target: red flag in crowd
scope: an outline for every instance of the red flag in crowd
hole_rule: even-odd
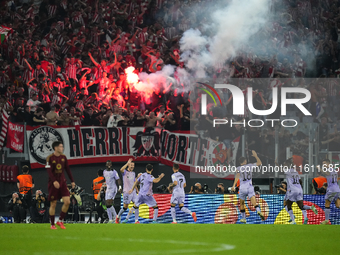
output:
[[[7,137],[7,143],[6,147],[14,150],[18,152],[23,152],[24,140],[24,125],[16,124],[17,123],[8,122],[8,129],[9,131]]]

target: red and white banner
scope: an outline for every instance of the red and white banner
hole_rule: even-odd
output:
[[[4,107],[1,112],[2,126],[0,136],[0,150],[2,149],[5,143],[5,141],[7,134],[8,121],[9,115]]]
[[[205,138],[200,138],[197,134],[189,132],[172,132],[156,128],[151,130],[137,127],[105,128],[107,127],[87,127],[81,126],[79,130],[74,127],[62,128],[55,128],[48,126],[43,126],[36,128],[26,126],[27,140],[29,149],[31,168],[38,168],[44,167],[47,156],[53,153],[52,143],[55,141],[62,141],[64,145],[64,153],[68,159],[70,165],[79,164],[104,163],[108,160],[115,162],[126,162],[130,157],[137,161],[153,161],[162,163],[171,166],[175,163],[179,164],[182,170],[190,171],[197,166],[211,166],[233,164],[236,160],[236,155],[240,138],[239,137],[231,142],[231,156],[228,163],[227,153],[227,149],[223,143]],[[218,176],[207,173],[202,174],[222,178],[228,177],[226,176]]]
[[[7,145],[5,146],[18,152],[23,152],[24,142],[24,125],[8,122],[7,144]]]

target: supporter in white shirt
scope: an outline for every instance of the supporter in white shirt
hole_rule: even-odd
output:
[[[109,118],[107,123],[107,127],[117,127],[119,121],[123,120],[123,117],[117,112],[119,112],[119,108],[116,104],[114,107],[114,111]]]
[[[31,99],[28,100],[26,105],[29,106],[30,106],[30,110],[31,112],[35,112],[37,108],[41,103],[41,102],[36,99],[38,99],[38,95],[37,94],[33,94]]]

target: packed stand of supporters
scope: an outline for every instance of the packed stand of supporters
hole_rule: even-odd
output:
[[[156,88],[151,97],[147,98],[127,82],[124,70],[133,65],[137,73],[142,72],[153,73],[162,69],[164,65],[170,64],[185,69],[184,63],[180,61],[180,48],[179,41],[183,32],[191,28],[198,29],[205,35],[210,35],[209,27],[203,24],[209,23],[211,10],[215,9],[221,1],[209,0],[168,1],[164,0],[38,0],[11,0],[1,2],[0,24],[14,30],[0,46],[1,51],[0,66],[0,107],[9,111],[12,122],[25,122],[31,126],[44,125],[74,126],[81,125],[100,125],[109,127],[126,126],[164,127],[169,130],[190,130],[190,120],[204,118],[199,115],[199,100],[190,102],[188,93],[173,86]],[[336,77],[339,66],[338,35],[339,2],[334,0],[271,0],[270,5],[272,21],[251,38],[249,45],[244,45],[234,58],[206,70],[211,78],[210,82],[225,82],[231,78],[239,78],[238,86],[246,90],[243,79],[260,78],[273,78],[272,82],[253,82],[257,110],[267,108],[271,101],[270,88],[284,86],[301,86],[309,89],[312,94],[311,102],[308,106],[316,120],[323,114],[327,119],[336,118],[335,113],[339,106],[338,99],[338,83],[335,79],[331,82],[294,82],[295,78],[314,77]],[[231,112],[232,98],[226,92],[224,108],[213,111],[212,115],[226,117]],[[224,139],[230,148],[230,141],[243,131],[234,126]],[[275,78],[291,78],[289,83],[280,82]],[[204,128],[205,124],[201,122],[196,129]],[[243,117],[251,117],[247,111]]]

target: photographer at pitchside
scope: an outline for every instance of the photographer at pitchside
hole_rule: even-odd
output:
[[[30,209],[31,218],[31,222],[34,223],[49,223],[49,202],[45,193],[44,194],[41,190],[37,190],[35,194],[35,197],[33,197]]]

